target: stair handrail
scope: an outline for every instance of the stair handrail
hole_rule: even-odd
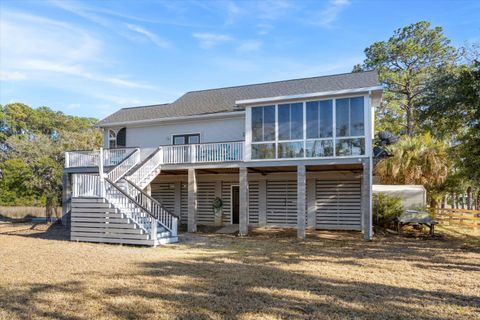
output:
[[[128,195],[133,198],[136,202],[141,204],[143,208],[147,208],[150,212],[158,221],[162,226],[171,232],[174,237],[177,233],[178,221],[180,217],[166,208],[164,205],[152,197],[142,190],[139,186],[125,178],[122,180],[127,182],[127,194],[133,187],[133,191],[137,194],[134,195],[131,193]]]
[[[140,158],[140,152],[138,148],[137,148],[132,152],[120,162],[111,170],[107,173],[106,178],[107,178],[115,183],[119,180],[139,162]]]
[[[143,160],[132,174],[128,176],[128,180],[136,185],[137,185],[150,174],[160,165],[162,164],[163,160],[163,147],[158,147],[155,151],[150,154],[145,160]]]
[[[137,208],[141,211],[141,214],[131,214],[130,218],[142,227],[146,231],[150,233],[152,239],[156,239],[157,227],[157,223],[158,219],[146,208],[139,203],[127,193],[123,190],[111,180],[107,178],[104,178],[105,182],[107,183],[110,188],[106,188],[106,199],[111,203],[115,205],[115,201],[120,199],[114,197],[113,195],[109,195],[110,189],[111,188],[123,195],[125,199],[129,201],[127,204],[124,200],[122,205],[127,207],[127,209],[131,209],[130,213],[134,213]]]

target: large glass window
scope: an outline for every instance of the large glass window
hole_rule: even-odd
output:
[[[303,139],[303,103],[294,103],[292,104],[284,104],[278,105],[278,140],[292,140]]]
[[[332,137],[333,135],[333,100],[324,100],[322,101],[310,101],[306,103],[307,121],[307,139],[323,138]]]
[[[352,139],[336,139],[336,155],[339,156],[365,155],[365,139],[363,138],[354,138]]]
[[[360,136],[364,135],[364,97],[357,97],[353,98],[336,99],[336,137]]]
[[[303,141],[298,141],[296,142],[279,142],[278,145],[278,158],[294,158],[303,157],[304,155],[303,145]]]
[[[364,96],[350,98],[332,99],[294,103],[279,104],[275,106],[252,107],[252,159],[317,158],[339,156],[356,156],[365,154],[365,130],[364,107]],[[306,120],[304,126],[304,116]]]
[[[266,106],[264,107],[256,107],[252,108],[252,142],[269,141],[275,141],[275,106]]]
[[[275,157],[275,143],[257,143],[251,145],[252,154],[251,155],[252,159],[274,159]]]

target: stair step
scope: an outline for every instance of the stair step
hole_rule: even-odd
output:
[[[86,203],[84,202],[91,203],[105,203],[106,201],[105,199],[96,197],[72,197],[72,204],[75,203]]]
[[[145,234],[143,230],[141,229],[116,228],[112,225],[103,225],[106,227],[101,228],[97,228],[93,226],[91,227],[84,227],[78,226],[77,224],[71,227],[71,231],[90,232],[107,232],[121,234],[135,234],[140,235]]]

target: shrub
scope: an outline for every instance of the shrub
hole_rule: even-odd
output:
[[[386,194],[381,193],[373,194],[373,223],[378,226],[387,227],[391,226],[395,219],[401,215],[403,211],[402,201],[400,197],[391,196]]]

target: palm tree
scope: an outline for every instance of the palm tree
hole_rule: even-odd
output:
[[[375,169],[375,173],[381,183],[390,184],[420,184],[424,186],[428,193],[432,207],[436,207],[440,195],[439,192],[449,173],[449,159],[447,153],[447,146],[443,142],[436,140],[428,133],[421,135],[412,137],[404,136],[395,144],[390,147],[391,157],[380,160]]]

